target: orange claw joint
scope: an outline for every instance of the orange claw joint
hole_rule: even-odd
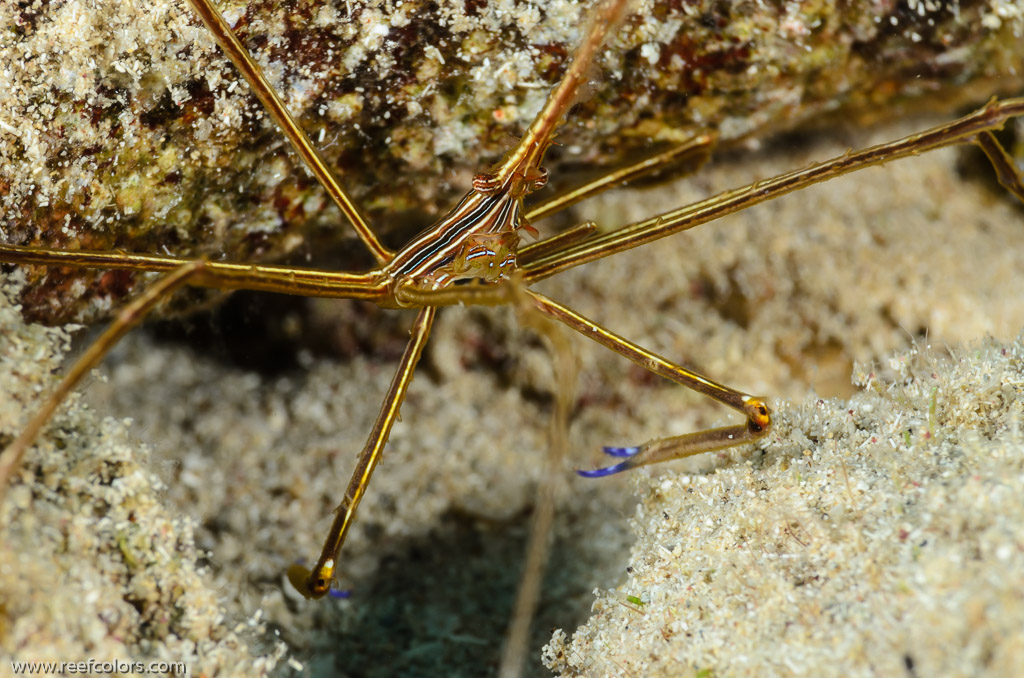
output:
[[[743,400],[743,410],[747,417],[749,433],[755,441],[765,436],[771,430],[771,410],[763,398],[751,396],[746,396]]]
[[[327,595],[336,598],[348,598],[351,592],[333,588],[334,560],[330,559],[318,565],[311,571],[300,563],[291,564],[287,571],[288,580],[294,589],[307,599],[319,599]]]
[[[748,418],[745,424],[707,430],[664,439],[657,439],[639,446],[625,447],[604,447],[603,452],[611,457],[624,458],[622,462],[606,467],[590,470],[576,470],[579,476],[591,478],[604,477],[646,465],[683,458],[753,442],[765,437],[771,428],[771,411],[763,399],[747,395],[743,408]]]

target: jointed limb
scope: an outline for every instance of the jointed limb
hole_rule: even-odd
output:
[[[232,31],[216,7],[208,0],[189,0],[222,50],[233,62],[279,127],[285,134],[306,165],[353,225],[360,238],[371,252],[380,265],[391,259],[393,253],[381,243],[354,204],[330,171],[306,134],[295,122],[278,96],[246,49]]]
[[[387,284],[381,277],[378,269],[364,274],[340,273],[326,270],[278,265],[248,264],[206,261],[201,274],[188,280],[189,285],[229,290],[241,289],[273,292],[295,295],[359,299],[380,302],[388,295]],[[132,254],[123,252],[69,251],[37,247],[25,247],[0,243],[0,261],[22,265],[62,266],[113,270],[118,269],[151,272],[170,272],[190,263],[189,259],[158,255]]]
[[[26,450],[32,445],[42,428],[67,396],[87,374],[99,364],[103,358],[123,336],[140,322],[158,303],[202,273],[206,263],[201,260],[183,264],[150,287],[140,296],[122,309],[107,329],[86,351],[75,363],[64,378],[35,414],[18,437],[0,455],[0,501],[3,497],[11,476],[19,464]]]
[[[981,109],[959,119],[893,142],[879,145],[857,152],[850,152],[833,159],[721,194],[686,207],[659,215],[587,240],[522,266],[527,284],[546,278],[560,271],[615,254],[694,227],[805,187],[867,167],[951,145],[963,143],[978,143],[993,162],[1002,182],[1019,196],[1024,192],[1024,180],[1001,148],[997,151],[998,143],[989,132],[1002,127],[1007,120],[1024,114],[1024,97],[991,102]]]
[[[539,477],[530,524],[526,549],[514,611],[510,621],[498,674],[499,678],[509,678],[521,675],[520,669],[528,650],[530,630],[540,596],[552,535],[552,528],[556,511],[556,499],[564,484],[564,461],[569,449],[569,421],[575,400],[574,392],[577,379],[578,366],[568,335],[535,308],[530,297],[522,293],[522,287],[515,291],[517,316],[521,325],[534,331],[544,340],[553,366],[552,376],[555,399],[549,429],[549,444],[543,470]]]
[[[766,435],[771,428],[770,410],[763,399],[746,394],[718,383],[667,360],[629,341],[570,309],[538,293],[527,290],[539,310],[602,345],[622,355],[650,372],[680,384],[709,397],[743,414],[747,420],[745,424],[702,431],[671,438],[652,441],[639,447],[621,448],[605,448],[605,452],[613,456],[626,457],[626,461],[604,469],[579,473],[591,477],[607,475],[649,464],[685,457],[756,441]]]
[[[471,283],[463,285],[438,289],[423,289],[413,284],[398,285],[394,291],[394,300],[399,307],[431,307],[465,305],[499,306],[510,302],[514,296],[514,287],[521,283],[516,279],[506,279],[494,284]]]
[[[386,394],[374,426],[360,455],[343,500],[336,510],[336,515],[322,549],[321,556],[311,573],[298,565],[288,570],[289,579],[299,592],[311,598],[321,598],[329,592],[338,555],[354,519],[356,511],[383,451],[423,350],[427,342],[437,308],[428,307],[421,310],[411,331],[411,338],[402,357],[396,374]]]
[[[703,133],[683,143],[649,157],[632,165],[610,172],[595,180],[547,200],[531,208],[527,214],[527,219],[532,222],[558,212],[606,190],[619,186],[689,158],[696,165],[691,171],[695,171],[708,160],[717,140],[717,133]]]
[[[584,222],[557,234],[522,247],[518,251],[518,262],[520,266],[526,262],[542,258],[550,254],[569,247],[591,236],[598,229],[595,222]]]
[[[587,183],[544,201],[530,209],[526,215],[527,222],[532,222],[563,210],[587,198],[687,159],[691,160],[692,167],[691,171],[695,171],[706,162],[717,140],[717,134],[705,132],[679,145],[644,159],[634,164],[607,174],[596,180]],[[522,266],[569,248],[589,237],[598,227],[592,222],[587,222],[537,242],[521,247],[518,252],[518,263]]]
[[[991,131],[986,131],[978,134],[974,141],[987,156],[996,172],[997,177],[1001,185],[1012,193],[1024,203],[1024,178],[1016,166],[1013,160],[995,137]]]

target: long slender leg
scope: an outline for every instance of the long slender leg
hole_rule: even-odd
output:
[[[428,339],[437,308],[427,307],[420,310],[411,332],[411,338],[402,357],[396,374],[386,394],[377,418],[359,458],[343,499],[336,510],[336,514],[317,563],[311,572],[300,566],[294,566],[287,571],[291,582],[300,593],[309,598],[321,598],[330,591],[337,557],[354,520],[355,514],[388,439],[418,362]]]
[[[639,447],[623,448],[604,448],[611,456],[626,457],[625,461],[610,467],[579,474],[591,477],[607,475],[649,464],[685,457],[752,442],[764,437],[771,428],[770,409],[762,398],[749,395],[715,382],[651,352],[602,327],[593,321],[538,293],[526,290],[540,311],[623,356],[645,369],[709,397],[743,414],[747,420],[744,424],[702,431],[671,438],[655,440]]]
[[[522,269],[527,285],[566,269],[615,254],[691,228],[802,188],[860,169],[946,146],[963,143],[979,143],[993,161],[1000,176],[1016,186],[1024,184],[1011,160],[1006,164],[999,161],[1005,154],[992,152],[991,144],[999,145],[992,136],[985,133],[1003,126],[1007,120],[1024,114],[1024,97],[991,102],[981,109],[959,119],[902,139],[856,152],[852,152],[812,166],[726,192],[683,208],[652,217],[601,236],[590,238],[560,251],[524,265]],[[1016,180],[1004,175],[1011,171]]]
[[[245,289],[297,295],[361,299],[380,302],[387,296],[387,284],[377,269],[364,274],[356,274],[278,265],[246,264],[207,261],[204,265],[202,275],[188,281],[192,285],[224,289]],[[114,269],[157,272],[169,272],[189,263],[188,259],[157,255],[94,251],[67,251],[54,249],[0,244],[0,261],[24,265],[64,266],[84,268]]]
[[[357,208],[332,174],[306,134],[297,124],[246,49],[234,34],[220,13],[210,0],[189,0],[193,7],[198,13],[218,44],[239,70],[261,102],[288,138],[303,161],[353,225],[359,236],[380,264],[387,263],[394,254],[380,242]]]
[[[578,365],[567,335],[553,322],[537,311],[530,298],[521,293],[521,287],[516,294],[516,308],[521,324],[539,334],[544,340],[553,365],[553,385],[555,400],[549,431],[549,448],[538,484],[528,535],[528,541],[514,610],[510,620],[498,673],[498,678],[515,678],[521,675],[521,669],[529,643],[529,635],[539,598],[551,540],[551,533],[556,510],[556,498],[564,482],[563,463],[569,448],[568,432],[570,416],[575,399],[573,390],[577,380]]]
[[[612,171],[597,179],[540,203],[529,210],[525,218],[531,222],[553,214],[592,196],[688,158],[694,159],[697,165],[693,171],[706,162],[717,140],[717,134],[710,132],[695,136],[683,143],[649,157],[632,165]]]
[[[695,161],[694,171],[706,162],[717,140],[717,134],[707,133],[696,136],[684,143],[652,156],[630,166],[616,170],[601,177],[543,202],[531,208],[525,217],[528,223],[545,217],[567,208],[587,198],[688,158]],[[517,258],[520,266],[547,256],[577,243],[590,236],[596,229],[596,224],[588,222],[519,249]]]
[[[64,378],[39,409],[20,434],[0,455],[0,501],[2,499],[11,476],[20,463],[25,452],[33,443],[41,430],[60,404],[85,376],[101,362],[103,358],[123,336],[140,322],[159,302],[203,272],[206,261],[193,261],[182,265],[146,289],[144,293],[122,309],[104,332],[74,364]]]
[[[475,283],[438,289],[424,289],[412,284],[398,285],[394,291],[394,299],[400,307],[415,308],[430,306],[472,305],[499,306],[510,302],[515,296],[515,286],[521,284],[518,280],[501,280],[496,284],[485,284]]]
[[[1013,160],[995,137],[990,130],[977,134],[975,142],[985,153],[996,171],[997,177],[1001,185],[1012,193],[1024,203],[1024,178],[1016,166]]]
[[[557,234],[520,248],[517,253],[517,258],[520,265],[525,262],[537,259],[566,248],[579,242],[593,234],[598,229],[595,222],[584,222]]]

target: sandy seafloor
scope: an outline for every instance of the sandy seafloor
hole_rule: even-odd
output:
[[[741,389],[772,397],[777,428],[759,447],[599,480],[575,479],[568,467],[527,675],[549,675],[539,655],[558,627],[547,661],[566,675],[1009,675],[1024,662],[1024,456],[1019,425],[1024,349],[1012,342],[1024,326],[1024,209],[998,190],[962,151],[947,150],[858,173],[545,282],[538,288],[640,343]],[[394,358],[370,353],[343,360],[301,351],[296,366],[269,374],[242,369],[195,345],[137,332],[124,342],[31,454],[0,512],[0,655],[17,659],[164,658],[185,660],[192,675],[260,675],[281,652],[276,672],[354,676],[476,676],[493,674],[513,600],[535,483],[542,467],[552,390],[549,357],[506,310],[446,310],[343,555],[341,576],[352,598],[308,603],[289,592],[281,574],[292,561],[313,558],[393,370]],[[581,368],[568,465],[593,466],[602,444],[628,444],[734,420],[729,414],[581,339],[572,339]],[[620,191],[590,202],[578,216],[613,225],[874,141],[895,138],[934,121],[913,120],[864,134],[837,130],[729,155],[693,178],[649,191]],[[28,404],[48,386],[63,335],[21,324],[16,313],[2,307],[0,426],[7,437],[28,417]],[[855,360],[861,375],[876,373],[864,394],[849,383]]]

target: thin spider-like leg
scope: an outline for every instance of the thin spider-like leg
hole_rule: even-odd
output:
[[[528,221],[535,221],[565,209],[587,198],[689,158],[694,164],[694,172],[708,160],[717,140],[717,134],[710,132],[697,135],[683,143],[644,159],[632,165],[610,172],[595,180],[544,201],[530,208],[526,216]]]
[[[311,572],[300,566],[292,566],[288,572],[289,580],[298,591],[309,598],[321,598],[330,591],[338,555],[353,521],[359,504],[364,494],[387,441],[412,378],[416,366],[426,345],[437,309],[428,306],[420,311],[411,331],[411,338],[402,357],[397,371],[386,394],[377,418],[358,460],[343,500],[336,510],[336,515],[322,549],[319,559]]]
[[[240,289],[275,292],[285,294],[339,298],[348,298],[382,302],[388,295],[387,284],[376,270],[363,275],[280,265],[248,264],[206,261],[201,276],[188,280],[190,285],[230,290]],[[189,263],[189,259],[168,256],[97,251],[68,251],[46,248],[0,244],[0,261],[24,265],[62,266],[81,268],[115,269],[148,272],[169,272]]]
[[[696,136],[684,143],[652,156],[630,166],[617,170],[541,203],[531,208],[526,215],[527,223],[532,222],[563,210],[587,198],[688,158],[695,164],[691,171],[695,171],[707,161],[717,139],[717,134],[707,133]],[[519,266],[540,259],[579,242],[590,236],[596,229],[596,223],[587,222],[535,243],[520,248],[517,254]]]
[[[579,242],[592,235],[598,229],[595,222],[584,222],[557,234],[520,248],[517,253],[517,259],[520,264],[543,257],[568,247]]]
[[[575,399],[573,390],[577,380],[578,365],[567,334],[534,307],[530,298],[523,294],[521,287],[516,290],[516,311],[521,324],[540,335],[547,347],[553,366],[553,386],[555,401],[550,423],[548,453],[545,458],[543,471],[539,477],[528,534],[527,546],[513,613],[510,620],[498,673],[499,678],[513,678],[521,675],[521,669],[529,643],[529,635],[541,591],[551,540],[551,533],[556,511],[556,499],[564,484],[564,461],[569,449],[569,421]]]
[[[191,261],[180,266],[145,290],[143,294],[124,307],[103,333],[74,364],[60,383],[40,407],[21,433],[0,455],[0,501],[2,499],[11,476],[19,465],[24,453],[33,443],[42,429],[58,407],[86,374],[96,367],[123,336],[140,322],[161,301],[202,273],[207,262],[201,261]]]
[[[235,65],[278,126],[285,134],[303,161],[353,225],[358,235],[380,264],[384,264],[393,257],[393,253],[380,242],[355,205],[330,171],[307,135],[297,124],[246,49],[235,35],[211,0],[189,0],[220,47]]]
[[[593,237],[523,266],[524,280],[529,284],[576,266],[612,255],[694,227],[805,187],[843,175],[853,171],[946,146],[977,141],[984,150],[988,144],[998,144],[993,136],[983,137],[984,133],[1001,128],[1007,120],[1024,114],[1024,97],[991,102],[984,107],[959,119],[901,139],[856,152],[848,152],[836,158],[721,194],[686,207],[649,218],[598,237]],[[994,154],[986,151],[1000,172],[1002,152]]]
[[[472,305],[499,306],[508,303],[514,298],[516,285],[520,284],[517,278],[500,281],[494,284],[484,284],[472,282],[468,284],[438,289],[424,289],[412,284],[399,285],[394,291],[395,300],[400,307],[414,308],[432,306]]]
[[[977,134],[975,142],[984,152],[995,169],[999,183],[1024,203],[1024,177],[1013,160],[990,130]]]
[[[602,345],[620,354],[652,373],[675,382],[713,399],[743,414],[747,420],[744,424],[701,431],[671,438],[655,440],[637,447],[627,448],[605,448],[605,453],[618,457],[625,457],[624,461],[607,468],[578,472],[587,477],[599,477],[658,462],[681,458],[756,441],[766,436],[771,427],[770,410],[762,398],[749,395],[718,383],[676,364],[635,344],[568,308],[538,293],[526,290],[539,310]]]

